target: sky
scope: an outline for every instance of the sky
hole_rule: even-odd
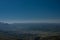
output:
[[[0,0],[0,21],[5,22],[11,23],[18,22],[16,23],[21,22],[58,22],[59,24],[60,20],[60,0]]]

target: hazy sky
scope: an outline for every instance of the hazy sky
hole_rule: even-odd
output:
[[[48,21],[46,20],[53,22],[53,21],[56,22],[60,22],[60,0],[0,0],[0,21],[9,22],[17,22],[21,21],[19,22],[24,21],[42,21],[43,20],[44,21]]]

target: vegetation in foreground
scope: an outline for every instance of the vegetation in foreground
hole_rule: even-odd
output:
[[[23,33],[19,34],[19,33],[7,32],[4,31],[3,33],[1,30],[0,35],[0,40],[60,40],[60,35],[58,33],[58,36],[56,32],[55,34],[53,33],[47,34],[49,33],[44,33],[42,32],[41,34],[37,34],[25,33],[21,34]]]

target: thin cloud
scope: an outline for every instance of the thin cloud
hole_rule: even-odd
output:
[[[60,19],[45,19],[43,20],[8,20],[0,21],[0,22],[9,23],[60,23]]]

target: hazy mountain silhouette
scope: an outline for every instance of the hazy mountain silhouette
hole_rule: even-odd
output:
[[[4,23],[0,22],[0,30],[6,30],[10,31],[10,30],[14,31],[19,30],[25,30],[32,31],[30,30],[35,31],[37,31],[35,30],[40,31],[60,31],[60,23],[16,23],[12,24]]]

